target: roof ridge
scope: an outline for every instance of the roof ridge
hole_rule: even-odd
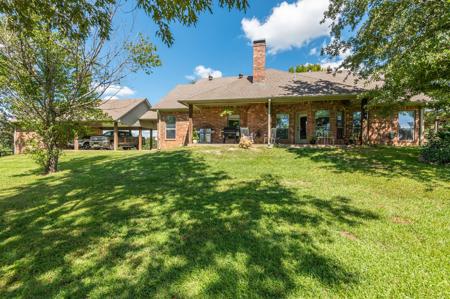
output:
[[[345,81],[332,80],[328,80],[331,82],[344,85],[351,87],[355,87],[355,83],[354,85],[350,85],[350,84],[343,82]],[[321,80],[321,79],[305,75],[304,71],[303,73],[297,73],[295,74],[300,74],[300,75],[310,79]],[[325,73],[324,71],[323,73]]]
[[[187,98],[193,99],[191,97],[198,96],[205,93],[214,91],[220,88],[222,88],[226,87],[235,82],[236,81],[232,81],[230,82],[229,82],[224,85],[220,85],[214,88],[208,89],[208,90],[193,94]],[[179,102],[183,100],[184,99],[179,99],[181,100],[176,100]],[[231,77],[226,77],[229,78],[233,78]],[[240,78],[239,80],[241,80]]]

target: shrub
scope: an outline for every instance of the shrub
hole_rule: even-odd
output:
[[[240,148],[247,149],[251,147],[253,143],[249,137],[244,136],[240,138],[239,145]]]
[[[193,140],[195,140],[199,141],[200,137],[198,132],[195,128],[193,131]]]
[[[422,148],[421,153],[421,157],[424,161],[433,163],[444,164],[450,164],[450,127],[448,126],[441,129],[436,133],[430,131],[427,136],[428,140],[427,144]]]

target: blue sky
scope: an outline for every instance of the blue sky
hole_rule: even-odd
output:
[[[216,8],[212,14],[206,13],[201,15],[196,27],[184,27],[178,24],[171,26],[175,39],[174,45],[168,49],[155,35],[156,28],[151,19],[141,11],[130,13],[121,12],[118,21],[134,22],[131,36],[141,32],[150,37],[152,41],[157,47],[163,65],[155,69],[153,74],[149,75],[142,73],[131,74],[121,82],[122,91],[118,94],[119,98],[138,97],[145,97],[149,99],[152,105],[156,104],[162,97],[178,84],[185,84],[190,81],[185,77],[196,76],[194,69],[199,66],[210,69],[202,72],[220,71],[213,73],[225,76],[236,76],[240,73],[251,74],[252,70],[252,53],[251,40],[263,37],[268,40],[268,54],[266,60],[266,67],[287,70],[289,66],[305,63],[325,63],[325,59],[317,54],[324,42],[329,42],[327,25],[319,25],[324,8],[327,4],[328,0],[260,1],[254,0],[250,2],[251,7],[245,12]]]

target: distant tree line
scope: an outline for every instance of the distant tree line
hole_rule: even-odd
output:
[[[291,73],[299,73],[311,71],[321,71],[322,69],[321,65],[319,64],[301,64],[303,65],[298,65],[295,67],[293,66],[289,67],[288,71]]]

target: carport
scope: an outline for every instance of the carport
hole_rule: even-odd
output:
[[[101,135],[104,130],[109,130],[113,131],[114,144],[113,149],[118,151],[119,145],[119,130],[138,130],[138,150],[142,150],[143,146],[143,130],[150,130],[150,149],[153,149],[153,130],[157,130],[157,115],[155,111],[150,111],[151,107],[147,99],[127,99],[123,100],[109,99],[111,100],[106,100],[98,107],[105,113],[105,119],[101,120],[95,120],[88,123],[88,127],[97,135]],[[74,141],[74,150],[79,150],[79,142],[77,136]]]

